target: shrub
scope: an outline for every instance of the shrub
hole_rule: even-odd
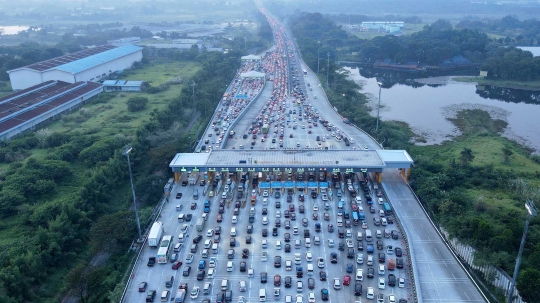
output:
[[[146,108],[148,102],[148,98],[144,97],[133,97],[129,99],[128,99],[127,103],[129,111],[134,112],[142,110]]]

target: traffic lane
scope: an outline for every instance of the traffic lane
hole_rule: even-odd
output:
[[[412,252],[411,256],[417,268],[415,272],[421,291],[421,298],[425,301],[436,301],[442,298],[454,302],[484,302],[476,287],[472,284],[464,270],[459,266],[451,253],[434,229],[423,211],[399,174],[396,170],[383,173],[384,188],[398,215],[402,224],[407,231]],[[402,201],[394,204],[393,201]]]

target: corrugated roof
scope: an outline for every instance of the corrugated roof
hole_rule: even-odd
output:
[[[143,49],[141,47],[133,45],[126,45],[124,46],[118,47],[101,52],[81,59],[57,66],[51,69],[59,70],[75,74],[89,69],[91,68],[108,62],[136,52]]]
[[[141,86],[143,82],[144,81],[138,81],[120,80],[107,80],[103,82],[103,86]]]

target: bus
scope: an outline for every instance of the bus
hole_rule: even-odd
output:
[[[355,211],[352,212],[353,224],[354,226],[358,226],[359,224],[359,220],[358,213]]]
[[[390,215],[392,212],[391,208],[389,204],[390,203],[385,202],[384,204],[383,202],[383,208],[386,215]]]
[[[164,235],[157,253],[157,262],[162,264],[168,262],[168,258],[170,254],[171,247],[173,240],[171,235]]]

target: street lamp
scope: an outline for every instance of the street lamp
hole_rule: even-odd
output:
[[[326,88],[328,91],[328,86],[329,86],[328,82],[329,72],[329,51],[327,54],[328,57],[327,62],[327,69],[326,84]]]
[[[318,59],[317,72],[317,76],[319,73],[319,69],[320,63],[319,65],[320,60],[320,56],[319,54],[320,50],[324,47],[322,46],[318,48],[317,53]],[[320,44],[320,41],[318,41],[318,44]]]
[[[376,133],[378,130],[379,126],[379,122],[380,106],[381,94],[382,84],[381,82],[377,82],[377,83],[379,87],[379,96],[377,112],[377,116],[376,129]]]
[[[525,207],[527,211],[527,215],[523,234],[518,254],[511,284],[507,298],[507,303],[513,303],[513,295],[517,277],[519,269],[520,263],[528,229],[530,217],[536,217],[538,213],[537,209],[533,201],[527,200],[525,204]]]
[[[136,203],[136,199],[134,187],[133,183],[132,172],[130,162],[129,155],[132,150],[132,146],[127,146],[123,152],[122,151],[122,155],[126,156],[127,158],[128,167],[129,173],[132,192],[134,209],[138,232],[138,241],[142,240],[141,230],[139,218],[138,211]]]

